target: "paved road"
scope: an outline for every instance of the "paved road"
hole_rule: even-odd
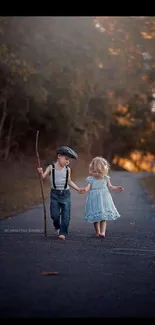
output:
[[[48,238],[44,238],[43,229],[43,218],[42,205],[10,219],[5,220],[0,223],[0,234],[1,238],[0,251],[0,317],[115,317],[155,317],[155,311],[155,224],[155,211],[152,207],[152,203],[149,199],[147,194],[139,184],[139,178],[143,175],[124,172],[112,172],[112,183],[125,186],[125,192],[112,194],[116,205],[122,216],[120,220],[108,223],[107,235],[106,239],[97,238],[93,237],[93,227],[83,222],[83,209],[85,196],[72,191],[72,218],[69,238],[64,242],[55,238],[50,219],[48,216]],[[60,275],[56,277],[39,275],[40,271],[59,271]],[[78,182],[82,186],[84,182]]]

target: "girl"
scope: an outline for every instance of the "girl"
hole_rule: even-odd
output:
[[[84,217],[85,221],[93,223],[95,228],[96,236],[100,236],[105,237],[106,229],[106,220],[115,220],[120,217],[120,215],[117,210],[115,206],[111,195],[109,190],[124,191],[123,187],[119,186],[113,186],[110,181],[110,177],[107,176],[109,169],[109,164],[103,157],[97,157],[92,160],[89,169],[90,176],[86,178],[87,185],[83,192],[89,192],[86,200]]]

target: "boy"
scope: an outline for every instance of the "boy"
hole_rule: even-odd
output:
[[[42,175],[42,179],[45,179],[50,174],[51,189],[50,196],[50,211],[51,217],[59,239],[65,239],[68,232],[69,225],[70,219],[71,204],[71,200],[70,187],[74,189],[80,193],[84,190],[80,188],[71,180],[71,170],[68,166],[71,159],[77,159],[77,155],[71,148],[64,146],[57,148],[57,160],[55,164],[48,166],[44,173],[42,168],[38,168],[38,172]]]

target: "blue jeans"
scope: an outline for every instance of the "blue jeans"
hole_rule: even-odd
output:
[[[53,190],[52,188],[50,195],[50,211],[51,217],[53,221],[53,224],[56,230],[60,230],[59,234],[61,235],[65,235],[65,237],[68,233],[68,231],[70,220],[71,200],[71,197],[70,190],[61,190],[63,191],[57,190]]]

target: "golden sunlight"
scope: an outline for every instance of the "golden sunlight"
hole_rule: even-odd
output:
[[[122,158],[117,156],[113,159],[113,163],[116,164],[117,164],[121,167],[131,172],[144,171],[150,171],[155,172],[155,156],[149,153],[146,153],[145,156],[142,152],[136,151],[135,151],[130,154],[129,158]]]

